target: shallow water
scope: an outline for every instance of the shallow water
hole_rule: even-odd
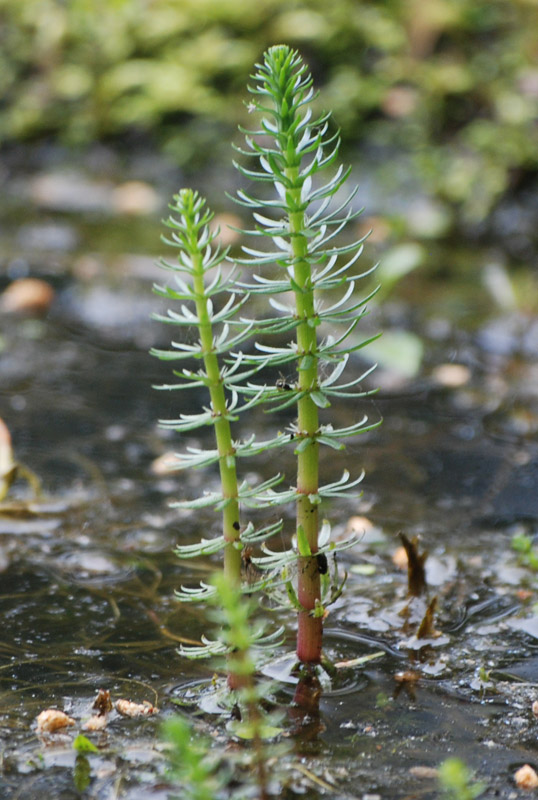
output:
[[[167,366],[149,357],[148,348],[169,334],[147,318],[160,304],[149,292],[151,280],[162,278],[145,253],[158,250],[158,227],[144,222],[142,239],[136,219],[114,216],[100,220],[53,210],[47,212],[50,248],[43,254],[34,230],[44,211],[38,207],[19,230],[5,235],[6,271],[1,287],[24,273],[45,277],[55,286],[56,300],[45,319],[2,315],[0,361],[2,416],[11,431],[17,458],[41,479],[44,494],[36,498],[22,479],[0,509],[0,607],[4,633],[0,644],[1,798],[166,798],[174,793],[165,776],[166,761],[158,737],[159,723],[183,701],[185,713],[196,716],[196,703],[189,704],[189,686],[208,685],[213,667],[178,656],[178,644],[195,641],[210,628],[202,609],[177,605],[173,590],[206,577],[218,561],[181,562],[171,553],[176,542],[191,542],[219,525],[210,515],[171,511],[168,501],[194,495],[215,478],[212,471],[158,475],[151,470],[155,459],[182,444],[155,423],[176,413],[176,395],[152,391],[151,386],[170,379]],[[381,651],[380,658],[341,671],[335,683],[322,692],[319,715],[300,724],[289,709],[284,723],[294,747],[274,772],[283,797],[432,798],[438,795],[436,778],[417,768],[435,767],[450,754],[461,757],[488,786],[487,796],[514,797],[513,773],[518,765],[538,762],[532,701],[537,698],[536,577],[510,547],[514,532],[535,535],[538,517],[537,362],[533,309],[499,310],[472,272],[455,269],[447,279],[434,274],[411,277],[368,322],[369,328],[406,328],[420,336],[426,350],[422,368],[410,379],[385,370],[377,374],[382,390],[364,406],[373,419],[383,416],[383,427],[350,443],[345,455],[324,459],[326,481],[365,468],[364,496],[325,509],[340,537],[354,516],[366,517],[373,525],[339,561],[350,572],[345,593],[330,610],[325,649],[335,661]],[[428,595],[438,595],[437,628],[441,635],[426,648],[404,629],[405,575],[393,562],[400,529],[427,551]],[[154,703],[160,714],[137,721],[114,715],[105,733],[91,734],[100,754],[77,756],[71,744],[101,687],[118,697]],[[48,741],[38,738],[34,719],[49,706],[62,709],[76,720],[76,726]],[[435,368],[448,362],[468,368],[468,378],[454,387],[438,379]],[[89,229],[116,233],[97,254],[89,248]],[[293,615],[280,613],[289,635],[276,657],[292,651]],[[223,741],[222,724],[208,713],[199,722]],[[274,701],[286,710],[294,689],[283,682]],[[276,423],[259,413],[248,421],[257,432]],[[344,425],[364,410],[348,406],[337,411]],[[249,468],[269,478],[262,457]],[[350,366],[350,377],[366,367],[358,359]],[[488,256],[469,250],[469,258],[486,263]],[[445,249],[443,270],[448,271],[453,254]]]

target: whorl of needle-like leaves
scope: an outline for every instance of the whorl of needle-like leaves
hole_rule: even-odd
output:
[[[241,174],[254,181],[272,184],[275,192],[270,196],[256,197],[244,190],[238,191],[237,202],[253,210],[256,227],[245,232],[269,244],[263,249],[244,247],[245,257],[238,262],[260,269],[249,284],[241,284],[246,292],[269,295],[269,303],[279,315],[266,321],[267,331],[281,332],[295,328],[309,329],[314,335],[299,337],[283,346],[272,346],[263,341],[257,344],[258,354],[248,358],[248,363],[262,363],[273,368],[296,364],[299,380],[295,382],[288,380],[285,391],[275,388],[263,398],[278,410],[297,404],[307,397],[320,409],[329,407],[333,398],[356,398],[368,395],[361,387],[371,369],[347,382],[339,381],[352,353],[367,345],[374,337],[357,341],[355,330],[375,290],[366,297],[355,298],[356,281],[373,271],[352,275],[352,268],[361,254],[365,237],[351,242],[341,241],[346,228],[360,213],[352,204],[358,188],[345,192],[344,184],[351,170],[333,166],[338,156],[339,136],[329,129],[330,114],[313,117],[312,104],[315,98],[311,77],[297,52],[280,44],[269,49],[254,75],[249,91],[253,98],[248,110],[261,114],[260,128],[244,131],[247,147],[235,150],[257,162],[257,169],[235,163]],[[376,427],[364,417],[353,425],[338,430],[330,424],[322,424],[308,434],[292,426],[296,454],[305,449],[313,441],[342,450],[343,439]],[[324,302],[322,294],[342,288],[342,297]],[[335,485],[319,488],[318,497],[335,496]],[[282,267],[278,274],[266,274],[271,263]],[[249,383],[248,389],[254,396],[261,390],[259,385]],[[322,177],[332,165],[332,173],[327,179]],[[322,329],[322,338],[316,339],[316,329]],[[317,365],[326,362],[328,367],[318,370]],[[337,489],[342,490],[346,481],[340,481]],[[274,296],[286,293],[283,301]],[[310,373],[310,380],[303,380],[306,372]],[[281,497],[287,502],[289,492]]]
[[[370,393],[361,386],[371,369],[350,380],[342,381],[342,375],[351,355],[373,339],[360,340],[355,329],[366,312],[367,303],[375,291],[365,298],[354,295],[357,281],[372,271],[356,275],[353,267],[361,254],[365,237],[351,242],[346,234],[349,225],[360,213],[353,204],[357,188],[346,191],[345,184],[351,170],[336,165],[340,137],[330,129],[330,114],[314,115],[312,107],[315,96],[311,77],[297,52],[281,44],[269,49],[252,77],[250,111],[259,114],[259,128],[244,131],[246,147],[236,149],[248,163],[235,163],[242,176],[263,186],[258,196],[241,188],[235,200],[252,211],[255,227],[244,232],[259,242],[258,247],[244,246],[245,257],[237,261],[258,272],[240,288],[252,294],[266,294],[275,314],[257,327],[268,334],[293,332],[295,337],[286,344],[272,344],[265,337],[255,345],[258,352],[245,358],[249,365],[263,364],[267,367],[293,369],[296,375],[269,387],[250,381],[240,391],[267,404],[272,411],[293,407],[297,418],[288,428],[297,460],[297,483],[288,490],[269,488],[258,498],[268,506],[296,502],[296,537],[293,549],[284,553],[267,550],[257,562],[260,567],[279,569],[287,600],[298,612],[297,656],[303,662],[320,663],[322,643],[322,622],[326,606],[339,596],[344,582],[328,569],[328,555],[350,543],[331,543],[328,523],[321,523],[318,512],[320,502],[345,496],[361,482],[363,475],[351,480],[347,469],[339,480],[319,485],[319,447],[343,450],[345,440],[379,425],[364,416],[352,425],[339,428],[319,417],[335,398],[360,398]],[[291,566],[298,555],[297,584]]]
[[[207,448],[189,447],[177,457],[176,469],[205,467],[218,462],[220,475],[220,488],[195,499],[181,500],[171,506],[194,509],[210,506],[222,512],[223,526],[222,535],[193,545],[178,545],[176,553],[186,558],[224,551],[224,570],[228,580],[237,585],[241,583],[241,550],[243,546],[271,536],[280,529],[280,523],[273,523],[258,530],[250,523],[240,528],[240,508],[259,506],[258,496],[271,490],[282,479],[277,475],[254,487],[237,478],[236,459],[255,455],[280,445],[279,436],[270,441],[256,441],[254,436],[238,441],[232,439],[231,425],[241,413],[260,402],[260,391],[247,396],[237,389],[260,369],[261,363],[247,365],[241,352],[234,354],[230,352],[251,336],[252,323],[237,321],[238,315],[248,296],[232,292],[236,281],[235,270],[227,260],[227,250],[222,250],[215,242],[218,232],[209,227],[213,216],[198,193],[185,189],[175,196],[171,215],[166,223],[172,234],[163,240],[177,250],[176,263],[162,261],[160,265],[172,273],[174,286],[156,286],[155,290],[160,296],[179,303],[179,308],[170,309],[166,315],[155,315],[156,319],[183,329],[196,330],[199,336],[195,342],[172,341],[170,350],[153,349],[152,354],[166,361],[199,362],[196,372],[188,366],[174,372],[178,382],[158,387],[162,389],[207,391],[209,404],[196,414],[180,413],[176,419],[161,421],[161,425],[182,433],[210,425],[215,431],[215,447]],[[213,587],[202,584],[198,589],[182,589],[180,596],[185,601],[204,600],[214,592]]]

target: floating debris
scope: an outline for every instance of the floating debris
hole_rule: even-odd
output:
[[[538,776],[535,770],[530,765],[526,764],[515,772],[514,776],[514,780],[518,788],[527,789],[533,789],[538,787]]]
[[[406,670],[404,671],[400,671],[394,674],[394,679],[396,683],[403,684],[416,684],[420,679],[420,673],[410,670]]]
[[[409,768],[409,773],[415,777],[421,779],[438,779],[439,775],[439,771],[437,768],[419,765]]]
[[[377,659],[385,655],[385,651],[376,651],[376,652],[359,657],[342,661],[335,662],[333,665],[335,669],[351,668],[357,666],[364,664],[372,660]]]
[[[430,602],[427,608],[423,619],[417,632],[417,639],[423,639],[438,638],[441,636],[441,632],[435,629],[434,620],[434,616],[437,604],[437,596],[434,596]]]
[[[50,708],[43,711],[37,716],[37,729],[38,733],[52,733],[58,730],[75,725],[75,720],[73,719],[63,712],[59,710]]]
[[[108,719],[106,714],[98,714],[91,717],[82,727],[82,729],[91,732],[95,732],[103,730],[107,725]]]
[[[109,690],[100,689],[94,702],[92,708],[97,711],[97,716],[104,716],[113,709],[113,706]]]
[[[158,713],[158,709],[148,701],[144,701],[140,704],[124,699],[118,699],[115,704],[116,711],[123,716],[134,718],[142,716],[149,716]]]
[[[408,595],[415,597],[419,597],[424,593],[426,588],[425,569],[425,563],[428,555],[427,550],[419,554],[418,547],[418,537],[409,540],[403,532],[399,532],[399,537],[401,541],[407,557],[408,591]]]

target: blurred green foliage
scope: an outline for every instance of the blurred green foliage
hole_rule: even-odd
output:
[[[538,168],[538,0],[332,0],[129,0],[0,0],[0,128],[4,142],[52,135],[69,144],[84,144],[111,136],[120,137],[134,130],[150,137],[183,164],[193,160],[205,144],[216,147],[223,138],[223,126],[235,127],[243,114],[244,80],[265,48],[282,41],[299,48],[322,89],[320,104],[333,110],[346,145],[372,147],[390,182],[394,152],[404,155],[423,189],[459,207],[470,219],[482,219],[504,193],[520,184]]]

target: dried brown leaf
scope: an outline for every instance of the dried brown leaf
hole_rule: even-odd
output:
[[[425,571],[425,563],[428,555],[427,550],[419,554],[418,547],[418,539],[416,536],[410,541],[403,532],[399,532],[399,536],[407,556],[408,592],[409,596],[419,597],[424,593],[426,588]]]
[[[437,638],[441,635],[440,631],[436,630],[434,623],[434,616],[437,603],[437,597],[435,596],[430,602],[427,608],[423,619],[417,632],[417,639],[430,639]]]
[[[102,716],[112,710],[113,706],[111,699],[110,693],[108,690],[100,689],[92,706],[93,709],[97,711],[97,714]]]

